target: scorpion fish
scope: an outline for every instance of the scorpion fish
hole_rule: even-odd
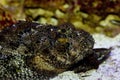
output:
[[[93,48],[95,43],[94,39],[93,38],[91,34],[81,29],[77,29],[70,23],[64,23],[60,25],[56,26],[47,24],[42,24],[32,21],[17,21],[17,22],[10,26],[6,27],[0,31],[0,80],[48,80],[53,77],[63,72],[68,71],[73,71],[76,73],[83,72],[87,71],[91,69],[97,69],[101,63],[107,59],[109,57],[110,49],[102,48]]]

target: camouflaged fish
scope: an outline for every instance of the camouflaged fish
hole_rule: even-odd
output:
[[[67,71],[73,71],[76,73],[80,72],[84,72],[91,69],[97,69],[100,63],[102,63],[108,56],[109,58],[110,49],[101,48],[99,49],[93,49],[94,44],[94,40],[92,36],[87,32],[83,30],[79,29],[75,29],[73,25],[69,23],[65,23],[61,25],[56,26],[45,24],[40,24],[36,22],[26,21],[19,21],[14,24],[1,30],[0,35],[0,80],[48,80],[53,77],[59,74],[60,73]]]

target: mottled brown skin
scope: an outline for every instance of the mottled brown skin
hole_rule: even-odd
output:
[[[11,26],[4,29],[0,32],[0,45],[1,45],[3,49],[8,49],[17,50],[18,52],[19,53],[25,56],[24,60],[26,65],[32,69],[30,70],[36,71],[38,74],[43,75],[50,77],[63,72],[65,71],[72,70],[76,72],[86,71],[91,69],[98,68],[99,64],[103,62],[108,56],[110,51],[109,49],[93,49],[94,44],[94,40],[92,36],[87,32],[86,32],[83,30],[79,29],[75,29],[73,25],[69,23],[67,23],[57,26],[49,25],[45,25],[34,22],[24,21],[18,21],[17,23]],[[24,48],[22,49],[22,53],[19,49],[21,46],[26,48]],[[7,53],[1,50],[0,52],[3,54],[5,54]]]

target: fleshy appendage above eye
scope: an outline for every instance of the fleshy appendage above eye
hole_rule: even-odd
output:
[[[72,31],[76,29],[75,28],[74,25],[68,22],[64,23],[58,26],[59,28],[58,32],[59,31],[64,33],[68,31]]]

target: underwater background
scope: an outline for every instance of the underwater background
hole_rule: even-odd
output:
[[[4,30],[5,28],[14,24],[19,20],[34,21],[38,23],[45,24],[50,24],[56,26],[62,24],[66,22],[72,23],[75,27],[77,29],[82,29],[90,33],[93,37],[95,41],[94,49],[95,48],[111,48],[111,50],[109,58],[99,65],[99,68],[97,69],[90,70],[86,72],[75,73],[72,71],[67,71],[63,73],[62,73],[55,77],[50,79],[51,80],[120,80],[120,58],[119,60],[120,54],[120,0],[0,0],[0,31]],[[28,68],[25,68],[24,65],[18,65],[20,64],[24,64],[24,61],[21,60],[22,56],[18,55],[19,56],[14,57],[13,56],[14,60],[11,60],[11,62],[9,66],[8,67],[12,64],[15,64],[15,66],[22,66],[20,67],[24,73],[24,70],[26,73],[20,75],[34,76],[32,71]],[[1,64],[0,65],[1,75],[6,74],[7,74],[7,72],[3,66],[6,66]],[[24,47],[21,47],[20,50],[24,50]],[[3,56],[0,55],[0,59],[3,59]],[[19,72],[21,70],[17,69],[15,69]],[[1,45],[0,47],[0,51],[2,49]],[[37,76],[39,79],[40,74],[39,76]],[[29,78],[27,79],[25,80],[29,80]],[[0,39],[2,40],[1,36]],[[4,58],[6,58],[5,55]],[[21,80],[20,77],[19,80]],[[34,79],[37,80],[37,79],[38,78]],[[33,73],[36,74],[38,73]]]

